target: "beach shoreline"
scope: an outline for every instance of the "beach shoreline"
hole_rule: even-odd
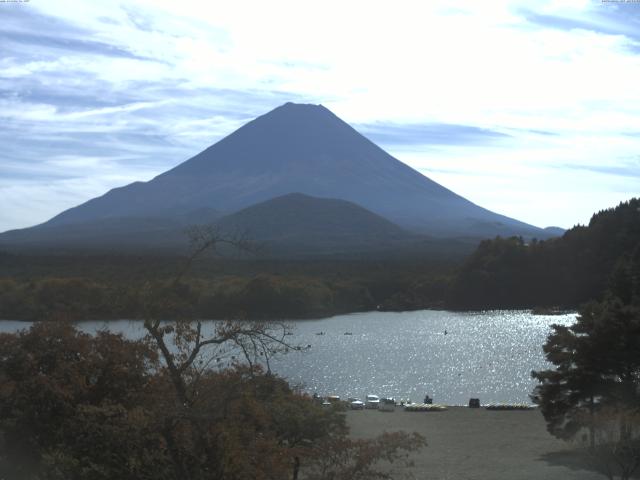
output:
[[[346,415],[352,438],[357,439],[371,438],[384,432],[402,431],[407,432],[418,432],[426,438],[427,447],[411,455],[415,465],[412,470],[415,479],[500,480],[594,480],[603,478],[573,446],[554,437],[547,432],[544,418],[538,409],[494,411],[483,408],[451,407],[444,411],[422,412],[408,412],[399,406],[392,412],[370,410],[348,411]]]

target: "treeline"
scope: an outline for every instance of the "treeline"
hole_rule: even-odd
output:
[[[96,279],[84,277],[41,277],[34,279],[6,278],[0,279],[0,319],[25,320],[95,320],[143,318],[149,297],[178,295],[190,301],[191,313],[199,318],[218,319],[230,318],[245,319],[270,319],[283,318],[294,319],[317,318],[343,313],[380,309],[409,308],[424,308],[424,297],[417,299],[407,293],[413,284],[427,285],[429,276],[421,283],[416,275],[407,274],[327,278],[322,276],[260,273],[246,276],[230,275],[213,278],[188,277],[176,285],[170,277],[150,280],[129,280]],[[179,315],[170,302],[154,304],[163,305],[156,314],[163,317]],[[437,307],[440,301],[434,300],[430,306]],[[436,282],[436,290],[440,289],[441,282]]]
[[[352,282],[328,282],[308,277],[285,277],[270,275],[259,275],[252,277],[228,277],[217,280],[189,279],[176,286],[169,280],[134,283],[111,283],[84,278],[43,278],[27,281],[0,279],[0,318],[23,320],[77,320],[131,318],[142,318],[148,295],[166,295],[171,291],[191,300],[193,308],[199,318],[305,318],[323,316],[341,312],[369,310],[376,307],[366,287]],[[157,314],[164,317],[176,314],[170,304]]]
[[[329,256],[312,258],[280,259],[230,255],[222,256],[203,255],[190,265],[189,272],[175,285],[175,278],[185,266],[189,257],[176,255],[88,254],[79,255],[9,254],[0,252],[0,319],[27,320],[135,319],[143,317],[146,297],[174,289],[191,300],[194,313],[200,318],[294,319],[317,318],[343,313],[381,309],[397,309],[438,307],[443,305],[442,286],[462,257],[457,256],[434,259],[430,253],[381,257],[370,256],[338,258]],[[157,313],[165,318],[174,315],[171,305],[165,305],[166,311]],[[419,295],[408,293],[411,289],[419,291]]]
[[[522,238],[499,238],[483,241],[459,270],[450,288],[447,304],[451,308],[468,309],[554,307],[574,308],[587,301],[594,299],[601,299],[610,281],[615,281],[615,276],[624,276],[632,264],[638,265],[640,255],[640,199],[636,198],[593,215],[588,226],[577,226],[567,231],[564,236],[544,241],[525,242]]]

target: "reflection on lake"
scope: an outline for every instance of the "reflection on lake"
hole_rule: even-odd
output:
[[[323,395],[332,394],[361,397],[369,393],[421,401],[427,392],[437,403],[466,404],[470,397],[479,397],[482,403],[497,402],[529,402],[528,395],[536,384],[530,377],[531,370],[547,368],[542,349],[552,323],[572,324],[576,314],[556,316],[535,316],[526,311],[456,312],[438,311],[398,312],[372,312],[337,316],[325,319],[288,322],[293,326],[293,335],[286,338],[293,344],[312,345],[308,351],[291,353],[271,362],[272,370],[308,391]],[[105,327],[134,339],[144,335],[142,322],[121,320],[106,322],[81,322],[82,331],[92,332]],[[0,321],[0,331],[13,331],[26,326],[23,322]],[[214,322],[207,322],[210,329]]]

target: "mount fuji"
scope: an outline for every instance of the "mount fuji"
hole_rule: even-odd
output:
[[[385,221],[386,231],[398,237],[400,230],[413,238],[417,234],[431,237],[476,239],[515,235],[547,239],[551,232],[487,210],[438,184],[386,152],[321,105],[287,103],[249,122],[197,155],[147,182],[137,182],[115,189],[59,214],[41,225],[0,234],[0,247],[10,245],[46,247],[47,245],[64,246],[90,245],[126,246],[133,243],[142,247],[145,243],[169,245],[179,241],[179,230],[190,224],[220,221],[224,225],[224,218],[266,201],[266,207],[260,209],[262,219],[270,215],[269,201],[283,195],[289,203],[312,197],[318,201],[303,202],[302,207],[313,204],[314,211],[309,214],[318,218],[318,222],[327,221],[326,216],[317,215],[323,199],[346,201],[361,208],[343,208],[344,215],[360,215],[357,226],[375,218],[378,230],[364,227],[362,235],[371,243],[371,231],[378,231]],[[349,220],[329,223],[327,228],[348,224]],[[277,242],[277,232],[270,232],[269,238]],[[349,239],[357,237],[357,232],[350,231]],[[336,202],[327,202],[336,211]],[[282,229],[282,219],[277,224]]]

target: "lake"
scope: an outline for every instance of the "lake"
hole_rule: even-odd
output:
[[[290,321],[294,335],[287,337],[291,343],[312,346],[308,351],[290,353],[271,362],[272,370],[308,391],[324,395],[334,394],[344,397],[361,397],[371,394],[421,401],[427,393],[438,403],[466,404],[471,397],[479,397],[482,403],[505,402],[529,402],[529,395],[536,383],[530,376],[531,370],[548,368],[541,348],[553,323],[567,325],[574,322],[576,314],[550,316],[534,315],[526,311],[453,312],[428,310],[408,312],[372,312],[343,315],[317,320]],[[80,328],[88,333],[104,328],[123,333],[131,338],[138,338],[144,334],[141,321],[118,320],[107,322],[80,322]],[[0,331],[13,331],[29,326],[23,322],[1,321]]]

